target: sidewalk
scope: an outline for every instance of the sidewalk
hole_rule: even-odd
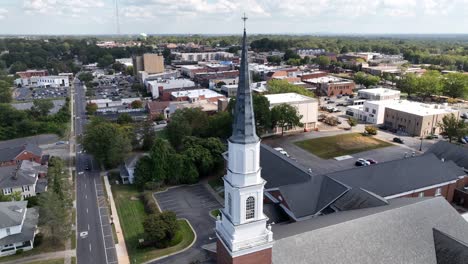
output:
[[[118,243],[115,245],[117,254],[118,262],[120,264],[130,264],[129,259],[128,253],[126,248],[125,241],[122,231],[119,218],[117,212],[111,189],[108,178],[107,176],[104,176],[104,182],[106,190],[108,196],[108,200],[110,205],[111,213],[116,232],[118,239]]]
[[[76,251],[74,250],[68,250],[64,251],[54,252],[35,255],[30,256],[5,262],[0,262],[2,264],[24,264],[37,261],[58,259],[69,258],[76,256]]]

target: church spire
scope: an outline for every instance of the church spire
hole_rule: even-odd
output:
[[[244,29],[242,46],[241,61],[239,73],[239,78],[233,124],[233,133],[229,140],[233,143],[245,144],[252,143],[259,141],[258,137],[255,130],[255,122],[254,117],[252,95],[250,87],[250,76],[248,64],[248,56],[246,30],[245,25],[247,18],[245,15],[241,18],[244,20]]]

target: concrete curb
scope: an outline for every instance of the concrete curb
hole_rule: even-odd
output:
[[[184,220],[187,222],[191,229],[194,234],[194,238],[190,245],[178,251],[171,253],[167,255],[163,256],[150,260],[147,261],[141,264],[148,264],[155,261],[161,260],[174,255],[184,252],[192,247],[195,243],[197,239],[197,234],[194,229],[189,220],[185,218],[180,218],[177,220]],[[158,206],[159,208],[159,205]]]

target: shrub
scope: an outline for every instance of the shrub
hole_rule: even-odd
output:
[[[22,254],[24,250],[22,249],[17,249],[16,251],[16,255],[18,255]]]
[[[159,209],[155,201],[151,192],[144,192],[141,196],[141,198],[144,204],[144,208],[146,213],[149,214],[154,214],[159,213]]]
[[[335,126],[338,125],[338,118],[333,116],[327,116],[324,120],[323,122],[331,126]]]
[[[370,135],[377,135],[377,128],[373,126],[366,126],[365,128],[365,132]]]
[[[350,126],[353,127],[357,125],[358,123],[358,122],[355,118],[349,117],[347,121]]]
[[[163,248],[169,246],[171,241],[174,237],[179,228],[176,216],[174,212],[167,211],[162,213],[156,214],[152,214],[148,216],[144,223],[145,236],[145,240],[153,243],[151,244],[159,248]]]
[[[39,233],[35,236],[34,241],[34,245],[32,246],[37,247],[42,244],[43,240],[43,234],[41,233]]]
[[[151,181],[149,182],[148,182],[144,184],[144,188],[145,190],[154,191],[158,190],[162,187],[162,183],[161,182],[157,182]]]
[[[29,208],[33,207],[38,206],[38,197],[36,196],[32,196],[24,199],[27,201],[28,201],[27,207]]]

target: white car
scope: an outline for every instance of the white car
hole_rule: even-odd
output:
[[[371,165],[371,164],[368,160],[361,158],[357,160],[357,161],[365,163],[367,166]]]
[[[290,156],[283,148],[277,147],[278,148],[274,148],[274,149],[283,155],[289,158]]]

